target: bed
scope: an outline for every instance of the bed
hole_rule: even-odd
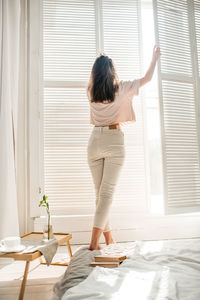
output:
[[[125,244],[118,243],[104,246],[103,250],[96,250],[92,251],[88,250],[88,246],[82,246],[76,250],[66,271],[63,277],[54,287],[54,293],[53,300],[82,300],[86,299],[95,300],[127,300],[131,299],[140,300],[162,300],[166,299],[171,300],[200,300],[200,238],[192,239],[169,240],[151,241],[139,241],[129,242]],[[94,261],[94,255],[105,254],[110,254],[112,253],[122,253],[128,257],[116,268],[91,267],[89,262]]]

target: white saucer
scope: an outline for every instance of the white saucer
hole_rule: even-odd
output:
[[[3,246],[0,246],[0,252],[8,253],[19,252],[25,249],[25,246],[24,245],[20,245],[19,247],[11,249],[7,249]]]

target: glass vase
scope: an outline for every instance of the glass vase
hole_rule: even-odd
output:
[[[48,241],[53,239],[54,238],[53,233],[53,228],[51,224],[51,221],[50,217],[47,217],[47,222],[48,223],[44,224],[43,231],[43,241]]]

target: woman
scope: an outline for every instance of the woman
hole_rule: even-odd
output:
[[[152,61],[149,68],[144,77],[130,81],[119,81],[114,63],[108,56],[101,54],[97,57],[93,65],[91,73],[90,80],[87,90],[90,106],[90,123],[94,125],[91,135],[88,142],[88,162],[93,179],[96,196],[96,208],[93,225],[91,241],[88,250],[103,249],[98,242],[103,231],[105,239],[107,245],[111,243],[116,243],[112,236],[108,217],[113,198],[114,193],[117,182],[124,160],[125,155],[124,138],[124,134],[119,123],[126,123],[135,122],[136,120],[131,101],[134,95],[138,95],[139,88],[151,80],[155,68],[156,62],[161,54],[160,48],[155,45],[153,49]]]

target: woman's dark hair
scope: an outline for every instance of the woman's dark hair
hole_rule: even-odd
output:
[[[119,83],[118,76],[117,74],[115,65],[111,58],[108,57],[108,56],[101,53],[95,60],[94,64],[93,65],[90,77],[89,86],[88,84],[87,92],[89,93],[91,102],[103,102],[104,100],[108,100],[108,102],[113,102],[115,98],[115,93],[118,92],[119,88]]]

